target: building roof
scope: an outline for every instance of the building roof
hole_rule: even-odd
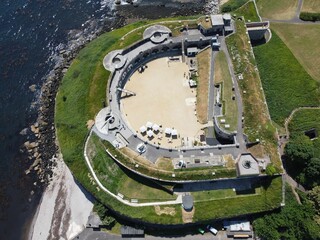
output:
[[[191,210],[193,207],[193,197],[190,195],[186,195],[182,197],[182,203],[185,210]]]
[[[191,48],[187,48],[187,52],[188,54],[191,53],[197,53],[198,52],[198,48],[196,47],[189,47]]]
[[[223,15],[223,19],[226,20],[231,20],[231,14],[230,13],[226,13],[224,14]]]
[[[222,14],[215,14],[217,15],[213,15],[209,16],[211,17],[212,26],[223,26],[224,24],[224,23],[223,19]]]
[[[244,176],[255,175],[259,175],[260,173],[258,163],[256,159],[249,153],[247,153],[241,155],[237,163],[238,172],[238,176]]]
[[[144,235],[144,230],[142,229],[138,229],[128,226],[121,226],[121,234],[124,235]]]

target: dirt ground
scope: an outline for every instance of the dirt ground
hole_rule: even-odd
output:
[[[123,114],[131,128],[135,130],[139,136],[145,140],[162,146],[175,148],[182,145],[183,142],[197,139],[202,132],[203,125],[198,122],[195,110],[196,96],[196,90],[189,87],[187,77],[189,70],[187,64],[180,60],[176,61],[171,61],[167,58],[160,58],[148,63],[147,67],[143,73],[135,72],[127,83],[124,88],[135,93],[137,95],[121,99],[121,105]],[[153,138],[149,138],[145,135],[141,135],[139,128],[145,126],[148,121],[162,126],[158,134],[154,134]],[[164,132],[165,128],[173,128],[177,130],[178,134],[178,139],[173,139],[165,136]]]

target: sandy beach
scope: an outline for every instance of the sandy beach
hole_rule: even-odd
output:
[[[92,199],[88,199],[91,197],[85,195],[75,181],[69,169],[61,159],[56,159],[57,165],[54,170],[54,175],[53,179],[48,186],[43,194],[41,202],[35,215],[30,230],[29,239],[34,240],[72,239],[84,229],[93,207]]]

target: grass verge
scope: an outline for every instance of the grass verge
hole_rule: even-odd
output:
[[[277,123],[281,125],[284,124],[285,118],[289,116],[294,109],[303,106],[318,106],[320,102],[319,87],[319,83],[312,79],[295,58],[291,52],[274,31],[273,33],[272,39],[266,44],[254,48],[254,51],[258,65],[270,112],[272,119]]]
[[[208,96],[209,80],[210,74],[211,52],[212,54],[211,48],[209,48],[197,54],[198,69],[197,88],[197,101],[196,105],[197,117],[200,123],[204,124],[208,122]]]
[[[214,70],[215,68],[214,77],[214,83],[217,84],[222,84],[222,90],[223,108],[223,112],[224,116],[219,118],[223,118],[226,120],[226,124],[230,124],[230,128],[225,130],[231,131],[235,131],[237,128],[237,117],[238,109],[236,100],[233,100],[234,93],[233,88],[233,84],[226,57],[224,52],[220,51],[217,55],[215,59],[215,63]],[[221,128],[225,125],[221,124]]]

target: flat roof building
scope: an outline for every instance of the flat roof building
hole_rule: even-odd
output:
[[[241,154],[237,163],[237,167],[238,177],[247,176],[258,176],[260,173],[258,163],[256,159],[249,153],[244,153],[246,154]]]

